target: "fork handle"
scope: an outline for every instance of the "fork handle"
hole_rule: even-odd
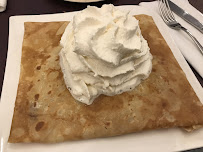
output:
[[[203,48],[201,44],[199,42],[191,33],[191,32],[184,27],[181,26],[181,29],[187,33],[195,43],[199,49],[203,56]]]

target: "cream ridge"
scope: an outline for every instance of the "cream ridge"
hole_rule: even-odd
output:
[[[122,11],[111,5],[104,5],[100,8],[90,6],[75,15],[73,19],[68,25],[61,39],[60,44],[62,48],[59,54],[60,58],[60,64],[66,85],[73,97],[78,101],[88,105],[92,104],[95,98],[102,94],[111,96],[125,92],[135,88],[143,80],[147,78],[151,72],[152,66],[152,56],[147,42],[143,37],[137,19],[130,15],[129,12]]]

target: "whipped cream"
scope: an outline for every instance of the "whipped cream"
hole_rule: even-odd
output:
[[[122,11],[116,8],[112,5],[104,5],[100,8],[89,6],[85,9],[74,16],[73,20],[69,23],[61,39],[60,43],[62,47],[60,54],[60,64],[66,85],[73,97],[77,100],[88,105],[92,104],[93,100],[101,94],[111,96],[125,92],[135,88],[140,82],[148,77],[151,72],[152,66],[152,55],[150,54],[147,42],[143,37],[140,30],[139,25],[137,20],[127,12]]]

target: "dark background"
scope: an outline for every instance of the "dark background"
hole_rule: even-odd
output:
[[[10,16],[19,15],[49,14],[56,13],[68,12],[81,10],[87,7],[87,5],[94,5],[99,7],[106,3],[111,3],[115,5],[133,5],[138,4],[142,1],[148,2],[153,0],[108,0],[100,2],[90,3],[80,3],[66,2],[63,0],[8,0],[7,7],[6,11],[0,13],[0,93],[1,93],[4,75],[4,73],[6,62],[7,52],[8,46],[9,22],[9,18]],[[203,13],[203,0],[189,0],[190,4],[194,6],[196,8],[201,12]],[[203,86],[203,80],[195,70],[190,66],[201,85]],[[199,149],[193,150],[187,152],[203,152],[203,148]],[[14,75],[15,77],[15,72]]]

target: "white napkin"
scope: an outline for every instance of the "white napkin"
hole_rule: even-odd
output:
[[[180,30],[176,30],[169,28],[169,32],[172,38],[175,42],[177,46],[183,55],[186,59],[195,69],[201,76],[203,79],[203,55],[202,55],[197,47],[191,39],[184,31]],[[203,21],[203,15],[196,9],[190,4],[189,5],[188,0],[170,0],[172,1],[180,7],[186,11],[200,21]],[[202,46],[203,44],[203,34],[191,25],[181,18],[174,13],[175,17],[181,25],[188,29],[198,40],[201,44]],[[159,13],[158,6],[158,2],[156,1],[152,2],[143,2],[139,4],[140,6],[153,10],[158,13]]]
[[[0,0],[0,12],[2,12],[6,9],[7,1],[8,0]]]

